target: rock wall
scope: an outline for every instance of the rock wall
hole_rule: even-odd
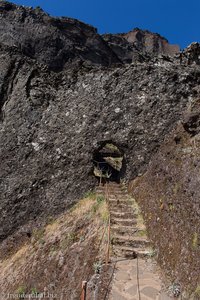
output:
[[[94,185],[93,166],[92,159],[94,151],[98,149],[102,141],[111,141],[116,144],[124,151],[126,159],[126,178],[130,179],[144,171],[152,155],[160,144],[165,136],[179,119],[190,98],[196,95],[196,82],[198,74],[194,69],[189,67],[175,66],[171,63],[134,64],[124,68],[88,70],[84,67],[56,74],[49,71],[35,62],[19,55],[9,55],[6,50],[1,50],[1,61],[2,77],[1,88],[4,96],[1,101],[0,147],[1,173],[0,178],[1,206],[1,240],[20,226],[31,220],[62,212],[76,199]]]

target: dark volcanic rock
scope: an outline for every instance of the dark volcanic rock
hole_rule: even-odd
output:
[[[169,62],[130,65],[125,68],[107,69],[93,69],[89,71],[84,67],[57,74],[49,71],[35,61],[13,52],[12,58],[8,51],[3,48],[1,52],[1,85],[3,92],[1,101],[0,154],[1,167],[0,182],[1,202],[0,206],[1,218],[0,234],[1,240],[28,221],[59,213],[66,209],[75,200],[81,197],[85,191],[93,187],[95,179],[92,174],[93,166],[92,159],[93,153],[100,146],[103,141],[112,141],[125,153],[126,161],[126,178],[129,179],[144,171],[151,157],[165,136],[179,119],[188,102],[188,98],[196,95],[196,85],[199,70],[184,66],[176,66]]]
[[[0,43],[17,48],[28,57],[36,59],[40,62],[44,63],[51,69],[57,71],[71,67],[72,63],[77,64],[84,63],[96,65],[110,66],[114,64],[118,64],[122,62],[127,63],[134,61],[142,61],[149,56],[161,54],[172,55],[179,51],[179,47],[175,45],[170,45],[166,39],[157,34],[137,29],[125,34],[117,34],[100,36],[94,27],[88,25],[74,19],[68,18],[54,18],[45,13],[39,8],[34,9],[21,6],[17,6],[8,2],[0,1]]]
[[[197,135],[200,131],[200,112],[198,111],[196,112],[191,113],[186,116],[185,117],[183,121],[183,126],[185,130],[193,136]]]
[[[181,61],[188,64],[188,65],[192,64],[196,63],[194,64],[200,65],[200,44],[196,42],[195,42],[190,45],[181,53],[180,52]]]
[[[84,61],[93,64],[100,64],[106,66],[108,66],[114,63],[119,63],[119,59],[117,57],[97,32],[96,29],[77,20],[68,18],[53,18],[38,8],[34,9],[15,5],[7,2],[1,1],[0,4],[0,43],[10,46],[16,47],[22,51],[22,53],[32,58],[36,58],[40,62],[47,64],[52,70],[60,70],[64,68],[67,63],[71,63],[74,61]]]

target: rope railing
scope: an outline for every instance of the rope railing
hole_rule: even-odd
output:
[[[110,230],[110,213],[109,211],[108,222],[107,237],[107,242],[106,257],[106,264],[107,266],[110,260],[110,242],[111,238],[109,237],[111,237]],[[105,196],[106,202],[108,206],[108,212],[109,210],[109,196],[108,183],[106,183],[105,188]]]
[[[140,288],[139,275],[139,266],[138,255],[137,258],[137,282],[138,294],[139,300],[141,300]]]

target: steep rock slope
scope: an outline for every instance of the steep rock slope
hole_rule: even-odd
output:
[[[181,284],[181,289],[186,292],[184,299],[200,299],[199,289],[200,277],[200,229],[199,225],[200,213],[199,190],[200,181],[199,174],[200,150],[199,152],[200,140],[200,124],[199,101],[194,104],[193,109],[189,108],[182,122],[172,132],[165,141],[156,155],[152,160],[146,174],[140,178],[138,178],[130,184],[130,190],[139,202],[142,207],[150,236],[155,248],[158,249],[158,259],[160,263],[172,282]]]

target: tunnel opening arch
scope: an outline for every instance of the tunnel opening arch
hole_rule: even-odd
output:
[[[93,152],[92,163],[93,161],[93,174],[96,178],[99,181],[103,183],[108,182],[113,182],[120,183],[121,180],[125,177],[126,171],[126,159],[125,152],[122,146],[115,142],[111,140],[106,140],[104,141],[98,142],[98,146]]]

